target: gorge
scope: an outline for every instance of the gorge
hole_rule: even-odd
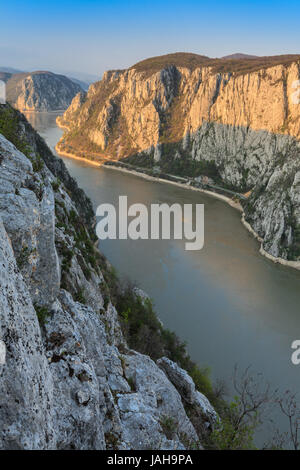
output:
[[[132,173],[113,171],[104,166],[98,168],[86,161],[62,157],[70,173],[90,197],[95,208],[103,202],[117,205],[120,194],[127,194],[130,203],[143,203],[149,206],[152,202],[205,204],[205,244],[203,250],[189,255],[180,241],[105,240],[100,243],[101,250],[121,275],[137,283],[149,293],[154,302],[156,310],[165,327],[172,329],[186,342],[192,358],[202,367],[209,366],[213,381],[224,380],[231,394],[231,377],[236,362],[242,370],[251,365],[253,371],[261,372],[273,388],[297,390],[299,383],[299,370],[291,362],[291,343],[299,330],[298,306],[299,302],[299,273],[284,266],[277,265],[260,255],[258,242],[248,233],[240,222],[240,213],[223,202],[196,191],[191,191],[182,187],[139,178]],[[62,133],[55,125],[55,114],[29,114],[30,120],[53,150]],[[257,432],[257,445],[263,445],[272,431],[267,424]],[[285,418],[276,413],[273,419],[282,430],[287,428]]]
[[[262,240],[262,249],[273,257],[296,262],[300,256],[299,243],[300,210],[299,203],[299,157],[300,119],[299,104],[295,94],[299,93],[300,64],[298,56],[282,56],[248,59],[211,59],[193,54],[177,53],[145,60],[126,70],[112,71],[105,73],[101,81],[91,85],[88,92],[76,95],[67,111],[56,121],[66,131],[57,146],[58,151],[66,155],[74,155],[95,161],[120,160],[129,163],[183,176],[196,177],[205,177],[225,188],[247,194],[247,200],[243,204],[246,220]]]
[[[0,438],[2,448],[69,449],[135,449],[150,448],[179,449],[204,446],[218,420],[219,403],[206,380],[168,329],[174,329],[187,343],[192,359],[200,366],[211,365],[213,378],[228,378],[236,361],[244,368],[251,363],[274,386],[298,389],[299,372],[291,362],[291,343],[299,330],[298,305],[299,273],[274,264],[259,255],[257,243],[240,223],[240,214],[221,201],[180,186],[162,185],[157,177],[170,174],[188,178],[189,184],[205,189],[220,187],[237,195],[250,228],[259,235],[265,254],[297,266],[300,258],[299,129],[299,109],[293,98],[299,78],[299,56],[216,60],[191,54],[175,54],[146,60],[126,70],[107,72],[101,81],[90,86],[88,93],[79,92],[65,113],[57,117],[57,123],[64,131],[63,136],[54,124],[55,113],[27,116],[52,149],[56,148],[65,162],[53,155],[24,117],[8,106],[0,106],[1,168],[0,214],[1,220],[1,317],[0,332],[6,346],[9,367],[1,366],[1,403],[0,414],[4,425]],[[155,202],[204,203],[206,208],[206,241],[204,251],[190,257],[180,241],[102,241],[96,245],[93,215],[98,204],[106,202],[114,204],[121,194],[127,194],[129,202],[144,203],[146,207]],[[148,170],[153,177],[147,181],[109,168],[91,166],[88,161],[95,164],[120,161]],[[138,282],[154,299],[159,320],[155,317],[149,297],[138,288],[123,289],[110,262],[117,267],[120,276]],[[270,433],[265,428],[257,436],[260,447]],[[287,427],[277,414],[274,418],[282,431]],[[133,317],[136,308],[146,324]]]

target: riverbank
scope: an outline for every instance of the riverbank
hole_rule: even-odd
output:
[[[103,164],[104,167],[107,168],[119,171],[126,173],[133,174],[137,176],[150,181],[157,182],[165,183],[180,187],[186,189],[200,192],[221,200],[227,203],[232,207],[243,213],[243,209],[240,203],[234,201],[230,198],[212,191],[207,190],[200,188],[194,187],[185,183],[182,183],[165,179],[163,178],[153,176],[133,170],[117,166],[111,165],[107,165]]]
[[[97,162],[81,157],[79,157],[75,155],[74,154],[59,150],[59,148],[57,144],[55,147],[56,152],[60,155],[65,157],[70,158],[81,161],[83,161],[93,166],[100,167],[104,164],[103,163]]]
[[[259,250],[260,254],[270,260],[276,264],[280,264],[298,270],[300,270],[300,261],[291,261],[278,257],[276,257],[267,252],[263,247],[263,240],[258,234],[245,219],[245,215],[243,211],[241,221],[242,223],[245,227],[260,243],[260,248]]]
[[[56,114],[60,113],[63,114],[66,110],[67,109],[49,110],[42,110],[26,109],[22,109],[24,110],[19,109],[20,112],[24,114],[34,114],[39,113],[37,114],[43,113],[52,114]]]

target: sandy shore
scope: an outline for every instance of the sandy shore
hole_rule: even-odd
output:
[[[234,201],[228,197],[211,191],[193,187],[189,185],[147,175],[134,170],[130,170],[120,167],[109,165],[104,165],[106,169],[110,169],[125,173],[132,174],[144,179],[155,182],[167,183],[185,189],[197,191],[225,202],[241,213],[241,222],[260,244],[259,254],[260,254],[273,262],[295,269],[300,270],[300,261],[290,261],[279,257],[275,257],[264,250],[263,245],[263,240],[245,219],[245,214],[240,203]],[[102,167],[103,163],[96,162],[65,152],[58,150],[56,145],[56,152],[63,156],[83,161],[93,166]]]
[[[98,162],[94,162],[85,158],[81,157],[79,157],[71,153],[66,152],[59,150],[58,146],[56,144],[55,148],[56,152],[60,155],[69,158],[86,162],[87,163],[92,166],[102,167],[102,163]]]

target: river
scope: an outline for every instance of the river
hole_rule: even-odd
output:
[[[174,331],[187,343],[190,356],[201,366],[210,366],[212,380],[224,379],[229,385],[235,363],[242,369],[250,366],[275,388],[298,391],[300,382],[300,367],[291,363],[291,342],[300,338],[299,290],[300,282],[300,272],[274,263],[260,255],[258,243],[240,222],[240,213],[225,203],[212,197],[172,185],[144,180],[136,176],[109,169],[92,166],[83,161],[63,158],[71,174],[90,197],[95,207],[104,202],[117,204],[119,195],[127,195],[129,204],[136,202],[143,203],[148,206],[152,203],[205,203],[205,246],[200,252],[185,251],[183,241],[117,240],[101,241],[100,248],[121,275],[126,275],[152,296],[158,314],[165,326]],[[30,114],[26,116],[52,149],[63,132],[55,126],[56,115],[52,113]],[[266,424],[256,437],[260,443],[267,440],[271,432]],[[284,417],[276,413],[272,416],[281,431],[287,428]]]

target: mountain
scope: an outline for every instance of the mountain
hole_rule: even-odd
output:
[[[70,79],[64,76],[45,71],[37,71],[29,73],[25,72],[11,75],[7,81],[7,101],[16,108],[22,111],[50,111],[66,109],[70,104],[73,98],[78,92],[83,91],[81,87]]]
[[[243,59],[255,59],[259,58],[259,56],[246,54],[242,53],[235,53],[230,55],[224,56],[223,55],[222,59],[238,59],[236,60]]]
[[[100,73],[96,75],[97,74],[92,74],[81,71],[82,72],[67,70],[61,70],[61,69],[54,72],[59,73],[68,77],[72,79],[75,79],[83,82],[89,85],[94,82],[99,80],[100,76]]]
[[[8,67],[0,66],[0,72],[4,72],[12,74],[21,73],[25,72],[21,70],[20,70],[10,67]]]
[[[5,82],[6,82],[11,78],[12,74],[8,72],[0,71],[0,80],[4,81]]]
[[[247,194],[247,200],[242,201],[245,220],[262,242],[262,252],[268,256],[288,261],[295,267],[300,267],[300,175],[299,171],[300,155],[300,98],[297,84],[300,77],[300,55],[261,57],[253,59],[212,59],[194,54],[177,53],[145,60],[127,69],[106,72],[101,81],[91,85],[87,93],[76,96],[65,114],[56,120],[66,131],[57,147],[58,151],[100,161],[124,159],[129,163],[150,168],[158,165],[162,171],[188,177],[209,176],[217,186]]]
[[[108,450],[202,448],[201,442],[207,439],[217,419],[217,415],[207,398],[198,390],[204,387],[212,393],[201,373],[190,360],[182,343],[163,328],[153,312],[150,300],[142,290],[122,287],[111,265],[95,247],[94,212],[91,202],[69,174],[62,160],[54,156],[41,138],[32,128],[22,114],[7,105],[0,105],[0,330],[1,346],[6,345],[6,364],[0,363],[0,450],[46,450],[51,449],[68,450],[110,449]],[[182,362],[197,381],[197,389],[191,376],[171,358]]]
[[[73,77],[69,77],[71,81],[80,86],[82,90],[87,91],[89,87],[89,84]]]

